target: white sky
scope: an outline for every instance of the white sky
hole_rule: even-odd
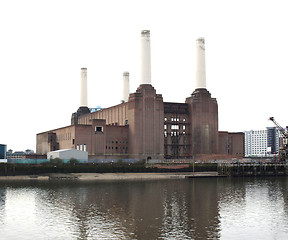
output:
[[[288,14],[285,0],[216,0],[179,0],[175,1],[167,0],[56,0],[43,1],[35,0],[10,0],[0,2],[0,97],[1,107],[0,144],[7,144],[7,148],[15,150],[36,149],[36,134],[42,132],[69,125],[71,116],[79,107],[80,83],[80,67],[87,67],[88,77],[88,107],[108,107],[120,103],[122,95],[122,75],[124,71],[130,71],[130,91],[134,93],[140,82],[140,40],[141,30],[147,29],[151,31],[152,83],[158,94],[162,94],[165,102],[185,102],[185,98],[190,96],[194,89],[195,67],[195,39],[203,36],[206,41],[206,76],[207,88],[213,97],[217,98],[219,111],[219,130],[234,132],[238,131],[263,129],[274,124],[266,120],[272,115],[284,127],[288,125],[286,109],[287,96]]]

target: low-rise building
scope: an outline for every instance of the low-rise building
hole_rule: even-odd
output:
[[[87,161],[88,163],[88,152],[86,151],[82,151],[74,149],[62,149],[64,150],[60,150],[49,152],[47,154],[47,159],[53,159],[58,158],[64,160],[76,159],[82,161]]]

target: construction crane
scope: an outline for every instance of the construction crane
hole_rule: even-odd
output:
[[[286,162],[288,159],[288,128],[287,126],[285,130],[278,122],[273,118],[275,117],[270,117],[269,120],[270,120],[274,123],[281,135],[283,140],[283,146],[279,148],[279,161],[282,162]]]

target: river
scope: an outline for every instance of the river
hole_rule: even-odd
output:
[[[22,181],[0,182],[0,240],[23,239],[50,239],[54,240],[61,239],[142,239],[146,240],[159,239],[251,239],[288,239],[288,177],[271,177],[269,178],[206,178],[170,180],[89,181]]]

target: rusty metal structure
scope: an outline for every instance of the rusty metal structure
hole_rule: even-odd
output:
[[[284,128],[273,118],[275,117],[270,117],[269,120],[270,120],[274,123],[278,130],[283,140],[283,147],[282,145],[279,149],[279,161],[282,162],[286,162],[288,159],[288,127]]]

